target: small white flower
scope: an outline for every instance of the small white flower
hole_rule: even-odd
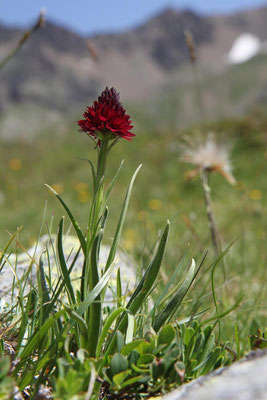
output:
[[[184,161],[193,164],[196,168],[188,173],[187,176],[188,178],[192,178],[196,176],[201,170],[205,170],[209,172],[214,171],[220,173],[230,184],[235,184],[235,179],[233,175],[230,161],[229,156],[229,149],[224,145],[216,143],[213,135],[209,134],[205,142],[194,147],[186,147],[183,152],[182,159]]]

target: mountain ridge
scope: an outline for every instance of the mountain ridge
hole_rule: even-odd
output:
[[[43,108],[44,111],[57,116],[58,120],[64,115],[74,112],[90,102],[106,85],[116,87],[121,93],[122,98],[129,102],[138,102],[156,98],[162,90],[166,91],[169,86],[174,90],[173,82],[178,90],[180,85],[188,81],[189,61],[188,52],[184,38],[184,29],[190,30],[194,36],[200,72],[215,74],[225,70],[226,66],[225,56],[230,50],[232,43],[240,34],[247,32],[256,35],[262,40],[267,39],[267,6],[229,15],[204,17],[188,10],[183,12],[168,8],[133,29],[118,33],[94,35],[86,38],[66,28],[47,22],[45,27],[37,31],[28,41],[21,50],[0,73],[0,125],[1,131],[8,129],[7,118],[12,118],[17,107],[32,108]],[[0,25],[0,58],[1,60],[20,38],[23,30],[15,28],[7,28]]]

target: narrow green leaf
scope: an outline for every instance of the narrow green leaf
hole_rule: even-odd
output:
[[[198,333],[194,346],[193,352],[192,353],[191,358],[194,359],[198,360],[199,355],[202,351],[205,340],[205,337],[203,332],[202,331]]]
[[[167,301],[169,297],[171,297],[172,293],[177,291],[178,287],[174,286],[171,290],[171,286],[173,286],[173,283],[178,281],[177,277],[178,277],[179,274],[182,274],[182,272],[185,260],[184,261],[184,257],[180,262],[178,266],[175,270],[171,277],[160,293],[158,297],[155,300],[154,305],[150,313],[150,316],[154,316],[156,311],[156,310],[160,304],[166,300]]]
[[[124,307],[120,307],[112,312],[108,317],[104,325],[100,336],[97,345],[96,354],[96,358],[99,358],[102,347],[107,335],[110,328],[113,323],[122,312],[127,312],[127,309]]]
[[[120,389],[121,387],[121,385],[126,378],[131,374],[131,370],[125,370],[127,371],[123,371],[119,373],[114,376],[113,377],[113,381],[116,386]]]
[[[3,250],[4,251],[0,250],[0,273],[5,263],[3,263],[3,260],[8,249],[12,241],[13,241],[17,234],[17,230],[10,238],[6,246]]]
[[[142,165],[140,165],[136,170],[131,179],[124,201],[122,209],[118,223],[114,237],[110,250],[108,258],[106,263],[105,270],[106,271],[108,270],[110,266],[113,262],[114,261],[118,246],[122,230],[126,216],[128,208],[130,197],[134,182],[139,171]]]
[[[211,310],[214,306],[214,305],[212,306],[207,308],[195,314],[190,316],[191,317],[187,317],[180,319],[179,319],[175,321],[175,325],[182,325],[187,323],[196,319],[207,312],[207,311]]]
[[[184,338],[184,342],[185,346],[188,346],[190,342],[192,337],[194,336],[195,332],[195,330],[191,327],[187,327],[185,331]]]
[[[209,338],[205,340],[205,344],[203,346],[203,350],[199,360],[200,361],[206,360],[207,358],[213,350],[215,346],[215,337],[213,333],[208,337]]]
[[[50,298],[48,286],[47,286],[45,274],[43,266],[42,256],[41,254],[39,261],[39,268],[38,268],[40,276],[40,283],[39,292],[41,295],[41,306],[44,307],[45,307],[46,304],[50,302]]]
[[[141,384],[141,383],[145,383],[150,379],[150,375],[149,374],[147,375],[141,374],[143,375],[139,375],[126,380],[122,383],[120,388],[122,389],[128,386],[130,386],[137,382]],[[162,397],[157,398],[160,400],[161,398]]]
[[[101,218],[100,225],[100,229],[102,229],[104,231],[105,226],[108,215],[108,207],[106,206],[102,216]]]
[[[55,304],[61,293],[65,285],[65,283],[62,279],[62,277],[59,277],[57,284],[53,292],[49,306],[48,305],[47,309],[44,314],[44,319],[45,321],[51,311],[55,308]],[[74,258],[68,271],[69,276],[71,272],[75,265],[80,253],[81,247],[80,247],[77,252]],[[62,282],[60,286],[59,285],[62,280]]]
[[[68,296],[70,304],[75,304],[76,302],[75,296],[72,284],[69,276],[69,272],[66,263],[63,248],[63,230],[64,218],[60,220],[58,233],[57,240],[58,256],[63,280]]]
[[[140,366],[133,364],[131,366],[134,372],[139,373],[145,374],[150,372],[149,366],[145,365],[146,366]]]
[[[81,245],[82,250],[84,254],[85,257],[86,255],[86,241],[82,232],[77,221],[74,217],[70,210],[66,204],[57,193],[56,191],[47,184],[45,184],[56,196],[61,204],[62,204],[68,215],[76,232],[78,238]]]
[[[88,159],[87,160],[91,168],[92,175],[93,181],[93,188],[95,192],[96,180],[96,175],[95,168],[92,162]]]
[[[90,357],[95,357],[97,344],[99,336],[101,323],[101,317],[102,313],[101,308],[101,298],[100,293],[95,299],[93,303],[90,308],[89,320],[88,345],[88,349]],[[99,281],[98,267],[99,261],[99,255],[100,247],[103,235],[103,229],[100,229],[100,231],[96,237],[93,244],[91,252],[91,259],[89,273],[90,273],[89,288],[91,292]]]
[[[170,224],[168,220],[166,226],[162,235],[160,241],[157,251],[154,257],[146,271],[144,275],[130,299],[127,305],[127,309],[129,309],[134,315],[143,303],[148,294],[153,286],[157,278],[161,265],[166,245],[168,237]]]
[[[122,290],[121,277],[120,272],[120,268],[118,268],[117,271],[116,283],[117,297],[117,307],[120,307],[121,305]]]
[[[244,295],[242,295],[236,302],[232,307],[225,311],[220,314],[210,318],[204,322],[207,323],[222,318],[233,311],[234,310],[239,307],[240,304],[243,299]]]
[[[206,343],[211,335],[213,328],[213,326],[211,325],[207,325],[203,331],[204,337],[205,337],[205,341]]]
[[[29,341],[20,356],[21,362],[18,364],[19,368],[15,367],[17,372],[22,365],[23,365],[24,361],[24,359],[30,355],[38,348],[38,344],[41,340],[47,333],[48,331],[59,318],[67,312],[65,310],[61,310],[56,313],[48,318],[44,323],[40,329],[38,329]]]
[[[101,224],[103,217],[107,211],[106,207],[104,211],[103,192],[103,181],[104,175],[97,185],[92,202],[89,215],[88,226],[89,227],[87,234],[87,249],[86,254],[88,255],[90,252],[90,247],[92,243],[92,238],[96,238],[95,237],[99,229],[99,224]]]
[[[87,342],[88,336],[88,328],[86,323],[84,319],[78,313],[71,309],[68,305],[64,304],[64,307],[71,318],[78,323],[79,327],[80,327],[81,333],[85,341],[86,342]]]
[[[204,361],[192,370],[192,372],[197,372],[195,371],[200,370],[200,375],[204,375],[214,368],[215,365],[218,359],[222,352],[222,348],[220,347],[216,347],[208,356]]]
[[[100,213],[100,209],[102,206],[101,194],[102,188],[102,184],[98,187],[98,191],[95,194],[91,208],[90,213],[88,227],[89,225],[87,240],[87,250],[82,272],[81,289],[81,299],[84,300],[88,293],[88,287],[91,291],[92,287],[90,280],[91,271],[90,273],[91,266],[91,254],[92,246],[96,245],[95,241],[98,234],[100,230],[104,231],[105,226],[108,214],[108,209],[106,206],[102,214]],[[99,248],[98,251],[99,254]]]
[[[37,298],[37,293],[35,289],[33,289],[28,293],[27,297],[27,301],[24,314],[23,312],[22,314],[21,323],[19,329],[19,334],[17,339],[16,340],[17,354],[19,358],[21,356],[20,355],[24,348],[23,344],[22,346],[23,341],[27,341],[29,325],[29,313],[33,311],[34,308],[34,315],[36,312],[37,307],[38,303]],[[31,323],[32,327],[34,323],[34,320],[33,322],[34,316],[32,316],[32,325]]]
[[[157,332],[161,327],[165,323],[171,319],[173,315],[176,311],[190,287],[195,277],[195,262],[193,258],[191,264],[191,265],[187,274],[184,280],[179,289],[172,299],[170,300],[166,306],[157,316],[153,324],[153,329]]]
[[[78,314],[82,315],[86,310],[93,302],[95,299],[101,292],[106,285],[109,280],[115,266],[115,264],[112,264],[109,269],[102,277],[92,291],[88,294],[86,298],[80,305],[77,310]]]
[[[49,290],[46,283],[46,279],[42,260],[42,255],[41,255],[39,260],[39,264],[37,270],[37,275],[38,289],[40,305],[39,317],[38,322],[39,325],[42,326],[44,319],[43,317],[50,305],[50,301]]]

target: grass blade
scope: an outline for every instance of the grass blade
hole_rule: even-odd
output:
[[[62,204],[68,215],[71,221],[76,233],[81,245],[82,250],[84,254],[85,257],[86,255],[86,241],[82,232],[77,221],[74,217],[70,210],[66,204],[57,193],[54,189],[47,184],[45,184],[56,196],[61,204]]]
[[[137,175],[142,165],[139,165],[132,177],[126,194],[122,209],[113,241],[111,246],[108,258],[106,263],[105,270],[106,271],[107,271],[114,260],[117,250],[123,226],[126,216],[130,198],[133,185]]]
[[[86,323],[84,319],[80,315],[65,304],[64,303],[64,307],[69,315],[74,321],[78,323],[79,327],[85,343],[87,342],[88,334],[88,328]]]
[[[87,159],[89,160],[87,160],[91,168],[92,175],[93,181],[93,188],[95,192],[96,180],[96,173],[95,168],[92,162],[90,161],[92,160]]]
[[[24,363],[24,359],[32,354],[38,346],[38,344],[47,333],[48,331],[53,325],[62,315],[66,313],[66,311],[65,310],[61,310],[56,313],[48,318],[44,323],[41,328],[37,330],[24,349],[20,356],[21,361],[20,362],[17,366],[16,368],[16,372],[18,372],[20,368],[23,364]]]
[[[116,319],[121,313],[126,312],[127,312],[127,309],[124,307],[120,307],[112,312],[108,317],[104,325],[100,336],[97,345],[96,353],[96,357],[97,359],[100,355],[101,350],[107,334],[111,326]]]
[[[154,303],[154,305],[150,312],[149,316],[154,316],[156,312],[156,311],[160,304],[168,300],[168,299],[171,295],[172,297],[173,291],[177,292],[177,287],[175,286],[174,288],[170,289],[174,282],[177,282],[177,278],[178,274],[181,274],[181,268],[183,271],[183,266],[185,262],[184,257],[180,262],[178,266],[175,270],[171,277],[157,298]]]
[[[6,246],[3,250],[4,251],[0,250],[0,273],[5,263],[3,263],[3,260],[8,249],[11,243],[16,236],[17,234],[17,230],[10,238]],[[21,226],[20,230],[22,228]]]
[[[153,329],[157,332],[162,326],[164,324],[171,319],[171,318],[181,303],[183,299],[190,287],[195,277],[195,267],[196,267],[194,259],[192,259],[191,265],[187,274],[187,275],[184,280],[179,289],[172,299],[170,300],[166,306],[155,319],[154,323],[153,324]]]
[[[42,257],[41,255],[39,262],[39,268],[37,269],[37,273],[38,289],[40,301],[40,317],[39,324],[42,325],[43,321],[43,315],[46,311],[49,306],[50,300],[49,290],[46,283],[46,279],[43,264]]]
[[[88,325],[89,329],[88,336],[88,349],[90,356],[95,357],[95,355],[99,334],[100,333],[102,309],[101,306],[101,295],[99,294],[95,299],[94,303],[90,307],[89,319],[89,323]],[[98,267],[99,261],[99,252],[102,239],[103,235],[103,229],[101,229],[94,241],[91,252],[90,275],[89,288],[91,292],[99,281]]]
[[[87,295],[86,299],[82,302],[78,308],[77,312],[81,315],[85,312],[88,307],[92,304],[95,299],[101,292],[108,282],[115,266],[115,264],[114,264],[110,266],[109,270],[105,273],[91,292]]]
[[[118,268],[117,272],[116,283],[117,299],[117,307],[119,308],[121,304],[122,290],[122,285],[121,281],[120,268]]]
[[[167,224],[161,237],[159,245],[156,253],[154,257],[146,271],[143,277],[139,283],[135,291],[129,301],[127,305],[127,309],[128,309],[134,314],[136,313],[144,301],[151,289],[155,282],[159,272],[163,257],[168,237],[169,232],[170,222],[167,220]]]
[[[64,218],[62,218],[59,224],[59,227],[57,241],[58,255],[62,277],[68,296],[70,304],[75,304],[76,302],[75,296],[72,284],[69,276],[69,272],[66,263],[63,248],[63,230]]]
[[[56,287],[53,292],[52,296],[51,301],[44,315],[44,320],[46,319],[51,311],[55,310],[55,305],[65,285],[65,282],[63,281],[61,276],[58,280]],[[70,274],[78,258],[80,253],[81,247],[80,247],[77,252],[68,271],[68,274]],[[62,281],[60,286],[59,287],[60,281]]]

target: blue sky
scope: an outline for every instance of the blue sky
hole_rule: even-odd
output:
[[[262,5],[267,5],[267,0],[164,0],[0,0],[0,22],[6,25],[27,26],[35,20],[41,8],[45,6],[47,13],[47,18],[70,28],[84,34],[88,33],[123,30],[132,27],[141,23],[152,15],[169,6],[181,9],[189,8],[203,14],[212,14],[233,12],[241,9],[254,7]]]

